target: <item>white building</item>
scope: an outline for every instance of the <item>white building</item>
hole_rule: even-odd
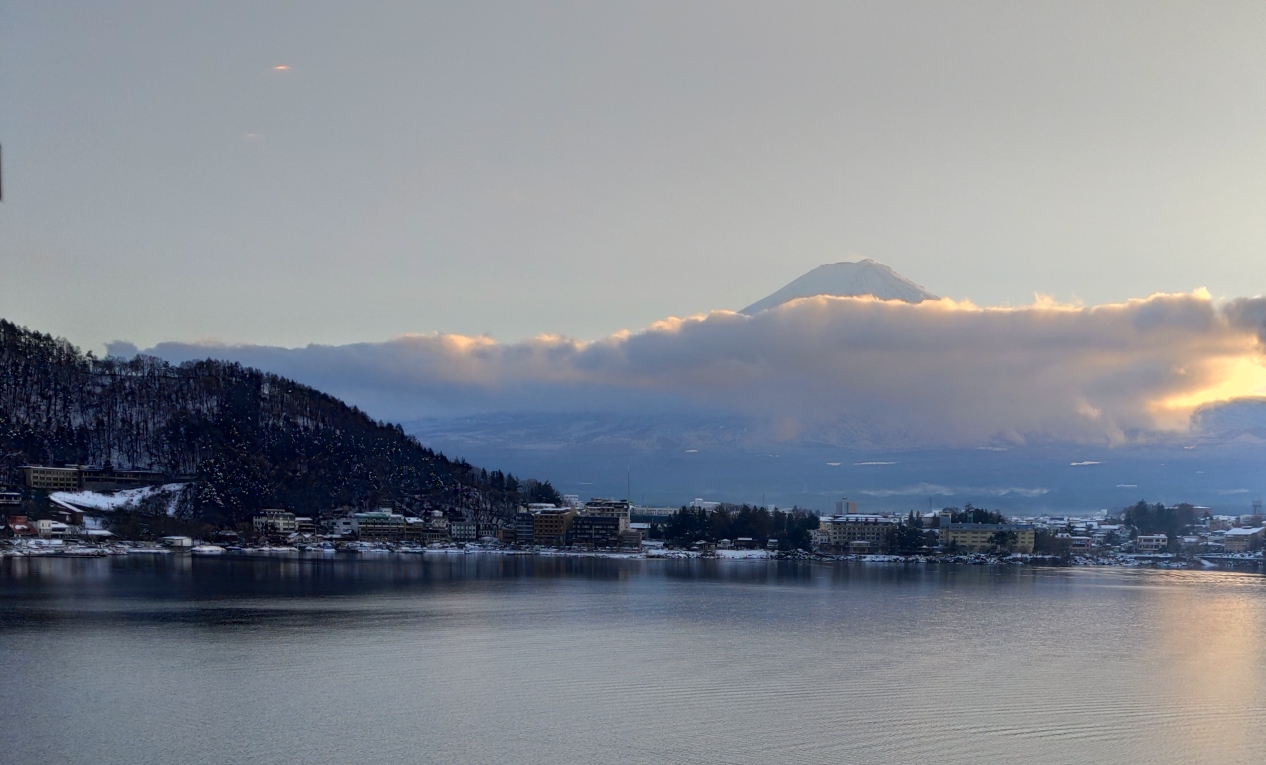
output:
[[[294,514],[285,510],[275,509],[267,509],[253,517],[253,525],[256,532],[273,535],[287,535],[298,531],[298,523]]]
[[[618,533],[628,531],[631,520],[631,504],[625,500],[617,500],[593,498],[581,509],[580,514],[585,516],[614,517],[618,519]]]
[[[452,541],[457,542],[475,542],[478,538],[478,526],[475,520],[469,519],[463,519],[454,521],[449,524],[449,530]]]
[[[40,538],[47,539],[59,539],[65,536],[69,531],[70,527],[66,524],[58,521],[50,520],[38,520],[33,523],[37,534]]]
[[[1164,534],[1155,534],[1153,535],[1138,535],[1135,539],[1135,550],[1137,553],[1150,554],[1168,552],[1168,537]]]

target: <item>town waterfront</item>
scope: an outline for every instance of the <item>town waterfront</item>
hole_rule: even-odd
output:
[[[431,554],[328,559],[194,558],[187,556],[117,556],[96,559],[14,558],[0,560],[0,761],[83,763],[599,762],[1114,763],[1171,762],[1256,763],[1266,749],[1266,577],[1237,572],[694,559],[668,560]]]

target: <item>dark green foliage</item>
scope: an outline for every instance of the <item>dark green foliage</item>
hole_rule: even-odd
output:
[[[688,544],[700,541],[714,542],[724,539],[752,538],[757,545],[765,546],[770,538],[776,539],[780,550],[810,549],[810,531],[819,527],[818,515],[794,508],[790,511],[770,510],[760,507],[724,504],[713,510],[683,507],[671,516],[662,529],[663,538],[674,544]]]
[[[185,519],[167,516],[163,513],[156,514],[141,512],[120,512],[111,514],[108,520],[108,526],[111,532],[124,539],[143,539],[152,540],[167,536],[188,536],[196,538],[211,538],[216,530],[211,524],[195,519]]]
[[[1166,507],[1162,504],[1149,505],[1141,499],[1137,504],[1126,509],[1124,519],[1125,523],[1136,528],[1138,533],[1147,534],[1165,533],[1172,539],[1180,534],[1186,528],[1194,524],[1198,516],[1196,509],[1192,505],[1184,503],[1171,507]]]
[[[1017,542],[1018,536],[1015,531],[1001,530],[990,535],[990,544],[995,548],[999,550],[1006,550]]]
[[[1036,554],[1065,556],[1069,554],[1071,543],[1068,538],[1058,538],[1055,533],[1045,529],[1037,529],[1035,533],[1034,550]]]
[[[971,503],[967,503],[962,511],[955,508],[945,508],[951,512],[951,523],[959,523],[1004,524],[1008,522],[1007,518],[1000,513],[973,507]]]
[[[892,553],[901,553],[905,554],[918,552],[926,543],[925,533],[918,526],[905,524],[897,524],[887,530],[885,542],[888,551]]]
[[[230,363],[200,360],[177,367],[155,358],[97,359],[63,340],[0,321],[0,483],[17,483],[17,466],[26,463],[113,463],[116,467],[153,469],[193,483],[187,515],[218,524],[244,519],[263,507],[284,507],[309,513],[337,506],[394,501],[399,507],[456,506],[494,514],[507,514],[521,501],[557,501],[558,493],[548,484],[475,469],[463,460],[453,461],[426,448],[396,425],[380,423],[331,396],[283,378]]]

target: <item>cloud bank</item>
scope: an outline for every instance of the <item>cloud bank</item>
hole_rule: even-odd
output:
[[[1121,443],[1185,429],[1199,405],[1266,392],[1266,298],[1240,299],[1220,305],[1202,291],[1189,294],[1161,294],[1124,303],[1085,307],[1042,301],[1020,308],[986,308],[946,299],[918,303],[823,296],[800,299],[752,316],[726,311],[661,321],[640,332],[622,332],[591,343],[553,335],[505,345],[488,338],[443,334],[407,335],[386,342],[295,348],[164,343],[144,352],[177,362],[209,357],[231,360],[281,374],[340,396],[383,419],[402,420],[445,414],[504,411],[712,412],[750,416],[768,424],[773,437],[909,445],[1012,444],[1035,440]],[[111,351],[131,352],[125,343]]]

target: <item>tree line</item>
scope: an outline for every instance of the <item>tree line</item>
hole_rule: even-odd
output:
[[[818,528],[819,520],[816,514],[796,508],[786,511],[748,505],[723,504],[712,510],[684,506],[668,517],[667,522],[653,524],[651,536],[679,546],[700,542],[715,543],[723,539],[751,538],[755,544],[764,547],[773,538],[780,550],[811,549],[811,531]]]
[[[428,449],[397,425],[378,421],[334,397],[287,379],[232,363],[208,360],[175,365],[150,357],[99,359],[65,341],[0,320],[0,483],[19,484],[19,464],[111,464],[121,468],[152,469],[191,483],[187,514],[214,523],[235,523],[268,506],[310,510],[343,505],[366,506],[389,501],[406,510],[458,506],[480,515],[510,516],[517,505],[529,501],[561,501],[551,484],[480,469]]]

